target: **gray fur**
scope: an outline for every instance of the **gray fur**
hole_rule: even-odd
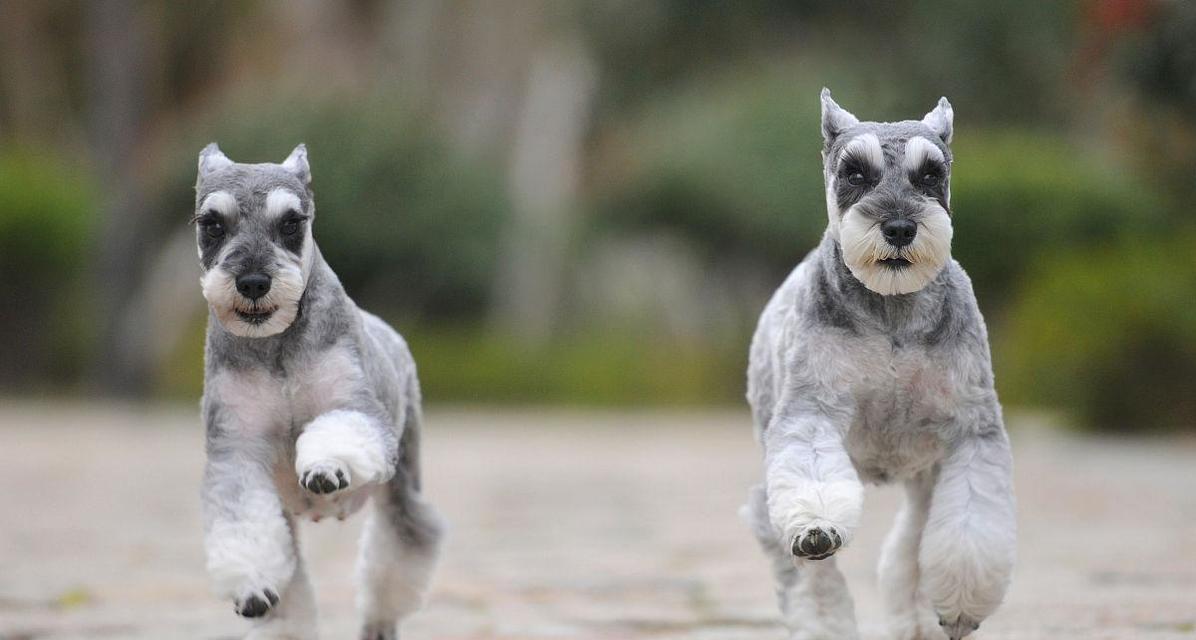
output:
[[[747,391],[766,467],[764,484],[754,489],[745,511],[766,553],[773,559],[783,614],[794,638],[856,638],[854,617],[842,576],[826,561],[803,555],[812,535],[850,543],[862,503],[862,483],[906,482],[910,498],[883,554],[881,572],[894,638],[963,637],[998,606],[1010,579],[1015,535],[1009,446],[993,381],[986,330],[967,275],[957,262],[948,258],[916,291],[886,295],[870,289],[847,264],[842,243],[844,218],[850,215],[875,225],[896,217],[914,220],[925,234],[928,217],[948,212],[952,115],[945,99],[924,120],[893,123],[860,122],[823,93],[823,122],[829,225],[820,245],[803,260],[767,304],[752,342]],[[864,134],[877,136],[885,164],[868,189],[844,189],[844,151]],[[943,156],[941,183],[934,189],[922,188],[904,161],[908,143],[917,136],[936,146]],[[946,633],[926,621],[942,618]]]
[[[284,164],[239,164],[228,161],[213,144],[201,152],[196,204],[197,236],[205,278],[232,280],[245,272],[264,273],[278,281],[287,271],[304,274],[292,321],[275,334],[253,337],[244,334],[253,327],[227,326],[219,306],[248,304],[224,287],[214,286],[206,342],[203,414],[206,425],[208,458],[203,491],[209,565],[221,595],[233,598],[240,612],[253,597],[267,610],[249,637],[282,633],[314,638],[314,605],[294,540],[295,517],[347,516],[369,500],[374,504],[363,540],[361,561],[363,637],[393,636],[399,619],[417,607],[431,571],[442,530],[441,520],[421,496],[419,471],[420,395],[414,360],[404,340],[382,320],[358,308],[348,296],[308,232],[285,234],[278,213],[267,211],[271,192],[283,203],[292,193],[299,206],[282,216],[306,216],[306,226],[315,221],[306,151],[301,145]],[[203,208],[213,194],[230,194],[236,201],[236,212]],[[215,217],[225,232],[215,246],[207,227]],[[327,476],[332,492],[303,481]],[[261,604],[273,593],[283,602],[273,607]]]

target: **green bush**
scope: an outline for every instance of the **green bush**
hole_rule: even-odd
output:
[[[646,405],[712,405],[742,402],[746,353],[737,345],[719,350],[706,344],[654,339],[645,332],[616,332],[599,328],[576,334],[561,336],[542,348],[531,349],[510,339],[476,327],[399,326],[409,342],[417,360],[425,398],[437,402],[527,404],[563,404],[585,406]]]
[[[84,170],[54,155],[24,149],[8,149],[0,153],[0,274],[0,303],[7,311],[0,314],[0,384],[29,388],[50,379],[67,379],[77,374],[88,339],[86,321],[89,304],[83,279],[99,200],[94,182]]]
[[[974,131],[965,126],[958,128],[953,146],[952,201],[955,231],[952,250],[976,283],[977,294],[986,311],[1000,311],[1038,257],[1073,247],[1100,246],[1118,238],[1147,236],[1166,215],[1149,188],[1123,174],[1102,166],[1081,150],[1057,137],[1018,131]]]
[[[996,351],[999,379],[1007,401],[1071,409],[1084,426],[1123,432],[1196,427],[1196,307],[1191,300],[1196,288],[1196,233],[1189,232],[1158,240],[1130,242],[1063,254],[1038,263],[1011,312],[1007,326]]]
[[[510,210],[500,174],[490,166],[455,155],[438,133],[396,101],[381,97],[363,98],[346,97],[293,100],[280,96],[268,102],[234,102],[195,127],[196,138],[180,144],[166,191],[175,224],[184,224],[193,209],[196,155],[205,143],[216,140],[233,160],[244,162],[281,162],[299,141],[308,144],[317,212],[315,228],[321,250],[349,291],[361,304],[379,312],[439,319],[479,313],[486,304],[497,254],[501,223]]]

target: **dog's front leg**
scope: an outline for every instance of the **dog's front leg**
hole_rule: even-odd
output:
[[[831,556],[850,540],[859,520],[862,503],[862,487],[842,441],[842,433],[828,416],[814,413],[780,414],[764,434],[766,473],[766,506],[773,531],[778,537],[781,564],[786,557],[792,566],[777,565],[778,593],[784,619],[792,640],[813,640],[827,638],[850,640],[858,637],[852,599],[843,576]]]
[[[240,438],[218,430],[211,430],[202,492],[204,509],[207,568],[218,594],[233,600],[238,614],[252,618],[264,616],[276,604],[291,580],[296,564],[292,532],[273,481],[271,469],[277,454],[272,442]]]
[[[322,413],[305,426],[296,443],[295,469],[301,485],[313,493],[327,494],[357,486],[386,483],[394,475],[398,452],[398,435],[388,422],[375,411],[343,408]]]
[[[1010,581],[1015,555],[1016,529],[1009,443],[998,419],[996,423],[960,438],[942,463],[934,488],[927,522],[920,547],[919,562],[925,591],[940,618],[940,623],[949,637],[956,640],[970,634],[1000,604]]]
[[[813,412],[785,413],[780,411],[764,434],[767,493],[769,516],[783,546],[799,558],[818,560],[828,557],[849,542],[859,521],[864,491],[844,445],[844,432],[829,416]]]

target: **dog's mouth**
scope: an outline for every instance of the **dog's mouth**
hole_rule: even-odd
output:
[[[276,309],[244,311],[236,308],[235,312],[238,318],[245,323],[253,325],[259,325],[267,321],[275,313]]]
[[[897,257],[893,258],[888,258],[876,261],[877,263],[883,266],[895,269],[901,269],[910,266],[913,262],[904,258]]]

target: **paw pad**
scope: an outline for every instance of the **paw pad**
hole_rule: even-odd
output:
[[[819,528],[815,527],[806,530],[798,534],[792,543],[792,554],[798,557],[813,560],[821,560],[833,555],[843,544],[842,536],[832,528]]]
[[[329,494],[347,488],[350,483],[349,473],[338,465],[327,463],[314,466],[303,473],[299,480],[300,484],[309,491],[316,494]]]
[[[279,602],[279,597],[272,589],[265,589],[260,593],[254,593],[242,599],[238,599],[235,603],[236,612],[240,615],[247,618],[255,618],[263,616],[275,605]]]

